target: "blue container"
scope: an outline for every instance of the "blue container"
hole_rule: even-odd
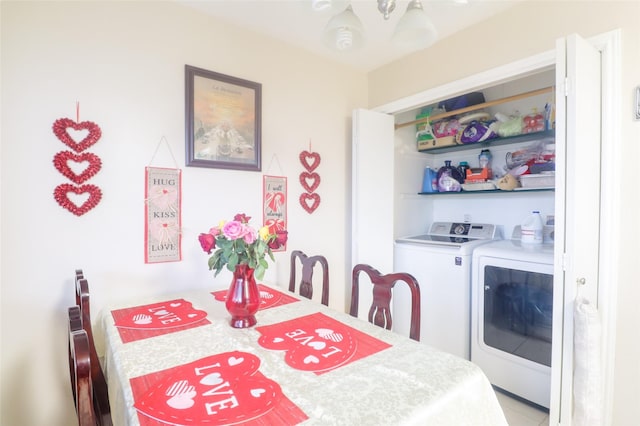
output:
[[[424,174],[422,186],[422,193],[429,193],[438,192],[437,179],[437,172],[429,167],[425,167]]]

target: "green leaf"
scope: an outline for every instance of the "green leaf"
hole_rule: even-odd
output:
[[[261,280],[264,276],[266,269],[267,268],[263,267],[260,263],[255,269],[254,275],[256,279]]]

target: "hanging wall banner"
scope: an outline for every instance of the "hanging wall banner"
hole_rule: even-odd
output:
[[[181,261],[181,169],[146,167],[145,172],[145,263],[153,263],[177,261]]]
[[[263,178],[263,223],[270,228],[271,233],[275,233],[276,230],[287,230],[287,178],[279,176],[269,176],[265,175]],[[286,244],[278,249],[274,249],[271,251],[286,251]]]

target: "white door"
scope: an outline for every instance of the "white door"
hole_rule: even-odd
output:
[[[573,380],[574,364],[573,341],[574,337],[573,310],[576,296],[582,296],[596,307],[598,302],[598,280],[599,258],[601,140],[601,52],[579,36],[573,35],[557,41],[556,78],[557,82],[556,101],[556,146],[560,148],[556,161],[565,165],[564,172],[557,175],[556,206],[556,260],[554,288],[554,300],[563,300],[564,312],[555,312],[553,324],[563,324],[562,329],[554,327],[553,366],[562,363],[562,369],[552,368],[552,396],[551,419],[552,423],[571,424],[573,407]],[[590,404],[600,410],[602,401],[591,400]],[[585,357],[590,354],[578,354]]]
[[[352,159],[352,256],[351,270],[358,263],[369,264],[384,274],[391,273],[393,269],[393,244],[394,180],[393,160],[394,146],[394,116],[361,109],[356,109],[353,114]],[[372,294],[369,283],[364,280],[366,274],[362,274],[361,290],[359,294],[359,305],[358,316],[365,319],[372,302]]]

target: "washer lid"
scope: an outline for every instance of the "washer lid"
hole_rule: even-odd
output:
[[[395,242],[406,243],[413,243],[433,245],[447,246],[459,248],[466,245],[476,245],[481,242],[484,243],[498,238],[496,226],[491,224],[467,223],[445,222],[434,222],[431,226],[428,234],[398,238]]]

